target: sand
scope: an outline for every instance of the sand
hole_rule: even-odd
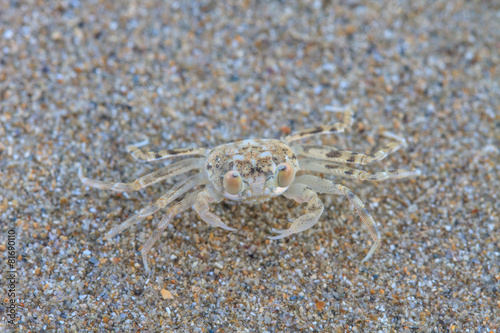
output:
[[[3,257],[0,332],[496,332],[500,330],[500,238],[499,198],[500,94],[499,89],[500,7],[496,1],[248,1],[235,2],[133,1],[2,1],[0,7],[0,248]],[[326,208],[317,226],[279,241],[267,240],[273,228],[286,229],[306,208],[282,197],[255,206],[220,203],[212,208],[237,233],[208,227],[193,210],[177,215],[148,257],[154,274],[146,275],[139,251],[164,213],[158,213],[110,240],[105,239],[106,232],[166,192],[181,176],[130,194],[83,187],[77,176],[79,164],[90,178],[129,182],[170,162],[139,163],[126,153],[126,145],[149,137],[151,150],[185,147],[210,147],[247,138],[279,138],[292,131],[335,122],[344,106],[356,110],[356,119],[349,132],[312,138],[305,142],[336,146],[366,154],[389,141],[380,134],[387,130],[406,137],[409,146],[363,169],[374,171],[397,168],[422,169],[421,177],[395,182],[362,182],[322,175],[350,187],[364,202],[378,224],[383,240],[380,248],[369,262],[360,262],[372,243],[368,232],[345,197],[320,195]],[[15,297],[8,297],[8,230],[15,230]],[[16,322],[8,323],[10,299],[15,301]]]

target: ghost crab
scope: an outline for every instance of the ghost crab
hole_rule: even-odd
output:
[[[310,175],[302,175],[295,177],[299,170],[318,172],[354,179],[378,181],[401,178],[421,174],[418,170],[396,170],[377,172],[369,172],[341,165],[345,163],[364,165],[381,160],[391,153],[406,145],[406,139],[385,131],[383,135],[394,140],[371,155],[360,154],[331,147],[297,143],[300,139],[324,133],[342,132],[352,124],[354,114],[350,111],[344,111],[342,121],[332,125],[320,126],[294,133],[279,140],[273,139],[245,140],[221,145],[212,149],[196,148],[175,149],[156,152],[144,152],[139,149],[140,145],[132,145],[127,147],[135,159],[146,161],[153,161],[177,157],[189,157],[158,170],[129,183],[104,182],[84,177],[80,167],[79,176],[83,184],[94,188],[118,191],[136,191],[169,178],[194,170],[198,172],[177,184],[151,205],[144,208],[108,232],[106,238],[110,239],[132,225],[155,213],[190,191],[200,186],[204,186],[193,191],[168,209],[157,228],[143,246],[141,252],[146,272],[149,272],[146,256],[168,225],[173,217],[193,206],[201,219],[211,226],[218,227],[231,231],[236,230],[226,225],[220,218],[209,210],[210,204],[219,203],[225,199],[238,202],[259,203],[280,195],[301,203],[307,203],[307,212],[293,221],[289,229],[283,230],[274,230],[278,235],[268,238],[278,239],[307,230],[317,223],[324,209],[323,204],[316,193],[326,193],[346,196],[371,234],[373,244],[362,262],[370,258],[381,242],[381,237],[375,222],[359,197],[346,187],[329,180]]]

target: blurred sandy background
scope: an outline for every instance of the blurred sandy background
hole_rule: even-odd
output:
[[[17,231],[17,324],[7,324],[5,280],[0,301],[1,332],[498,332],[500,325],[500,253],[499,190],[500,95],[499,91],[500,7],[498,1],[200,1],[0,1],[0,249],[4,254],[8,229]],[[162,216],[161,212],[109,241],[103,239],[105,232],[167,191],[180,177],[129,195],[84,188],[77,177],[77,162],[92,179],[130,181],[165,164],[139,164],[126,153],[125,145],[149,137],[152,149],[201,146],[209,147],[245,138],[278,138],[292,131],[334,121],[338,115],[327,110],[348,105],[358,113],[353,128],[345,135],[326,135],[311,141],[367,153],[388,141],[379,135],[386,129],[407,137],[409,147],[366,169],[374,171],[395,168],[421,168],[426,175],[406,182],[372,183],[340,180],[359,195],[378,223],[384,241],[369,263],[359,264],[371,244],[369,234],[345,198],[322,195],[326,210],[316,227],[278,242],[266,239],[272,228],[284,228],[305,209],[282,197],[257,206],[218,204],[212,209],[238,233],[209,228],[192,210],[178,216],[148,257],[155,274],[145,276],[139,250]]]

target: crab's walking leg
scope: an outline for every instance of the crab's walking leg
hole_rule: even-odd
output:
[[[187,192],[195,187],[206,183],[206,177],[200,173],[189,178],[182,182],[177,184],[171,189],[163,195],[153,204],[142,209],[136,214],[130,217],[122,223],[109,231],[106,236],[107,239],[111,239],[112,237],[126,229],[132,225],[139,222],[148,216],[155,213],[169,204]]]
[[[325,173],[352,179],[361,180],[381,181],[389,179],[397,179],[404,178],[421,174],[420,170],[407,170],[401,169],[376,172],[370,172],[342,166],[328,161],[323,161],[306,158],[300,160],[300,164],[301,170],[305,170]]]
[[[136,160],[146,161],[148,162],[153,161],[171,158],[173,157],[184,156],[197,155],[206,156],[208,150],[204,148],[183,148],[166,150],[162,150],[157,152],[153,151],[146,152],[139,149],[139,147],[143,145],[143,142],[138,144],[134,144],[126,146],[128,151]],[[147,141],[144,142],[147,143]]]
[[[182,174],[194,169],[202,169],[205,159],[203,158],[192,158],[190,159],[183,160],[160,169],[138,179],[131,183],[108,182],[90,179],[83,176],[82,169],[80,168],[78,173],[79,177],[84,185],[100,189],[106,189],[123,192],[132,191],[136,191],[166,179],[172,177]]]
[[[336,194],[345,196],[354,207],[363,222],[369,231],[374,243],[368,253],[362,261],[363,262],[370,258],[380,244],[381,240],[381,237],[376,224],[373,218],[365,208],[363,203],[359,197],[346,187],[329,180],[320,178],[312,175],[304,175],[297,178],[294,182],[305,184],[318,193]]]
[[[226,230],[235,231],[236,229],[230,227],[223,223],[220,217],[209,211],[209,205],[212,203],[217,203],[222,201],[223,197],[215,192],[209,184],[202,192],[198,194],[197,200],[194,206],[196,211],[202,220],[208,224],[213,227],[220,227]]]
[[[297,183],[291,186],[284,194],[286,198],[293,199],[300,203],[307,202],[307,212],[303,215],[294,220],[289,229],[283,230],[273,230],[281,235],[268,237],[270,239],[280,239],[295,233],[298,233],[307,230],[317,223],[322,213],[324,208],[323,204],[317,195],[307,184]]]
[[[371,155],[367,155],[338,149],[334,147],[313,145],[306,145],[298,144],[292,146],[297,155],[317,159],[341,163],[351,163],[363,165],[382,160],[388,155],[396,151],[400,148],[406,146],[406,140],[403,138],[389,132],[384,132],[383,136],[395,139],[397,141],[391,142]]]
[[[202,190],[200,189],[189,194],[179,202],[175,205],[170,208],[160,222],[157,228],[142,247],[141,252],[144,266],[147,273],[149,273],[149,269],[147,261],[147,255],[156,242],[160,237],[169,224],[173,217],[182,212],[193,206],[195,202],[198,195]]]
[[[347,110],[343,112],[343,118],[341,122],[336,123],[332,125],[325,125],[293,133],[290,135],[283,138],[286,143],[290,143],[301,139],[315,135],[327,133],[340,132],[344,132],[345,129],[351,126],[354,118],[354,114],[351,110]]]

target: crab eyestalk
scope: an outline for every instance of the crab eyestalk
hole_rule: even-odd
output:
[[[225,174],[223,182],[223,185],[226,191],[230,194],[235,195],[241,192],[243,187],[243,183],[240,174],[236,171],[230,171]]]
[[[294,178],[294,171],[292,167],[287,163],[281,163],[277,168],[277,183],[278,187],[287,187],[293,182]]]

